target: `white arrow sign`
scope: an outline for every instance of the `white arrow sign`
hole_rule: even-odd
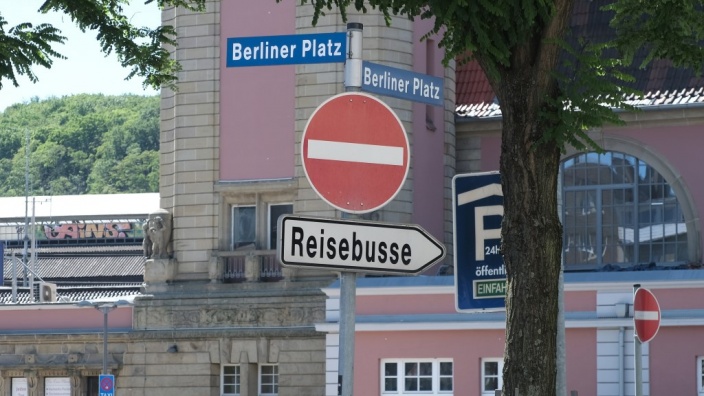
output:
[[[278,221],[279,239],[277,255],[282,265],[296,267],[321,267],[343,271],[360,272],[394,273],[415,274],[443,259],[445,255],[445,247],[419,226],[383,223],[355,220],[330,219],[289,215],[282,215]]]

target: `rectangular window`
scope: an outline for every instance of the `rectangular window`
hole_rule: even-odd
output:
[[[71,385],[70,378],[66,377],[46,377],[44,380],[45,385],[44,396],[71,396]]]
[[[381,361],[382,394],[407,395],[417,394],[430,395],[452,394],[453,388],[453,364],[451,360],[441,359],[404,359],[402,360],[395,359]]]
[[[293,213],[293,204],[269,204],[268,237],[268,245],[269,249],[276,249],[277,247],[278,232],[277,228],[278,224],[278,220],[281,215]]]
[[[99,377],[97,376],[90,376],[86,377],[86,396],[99,396]]]
[[[235,250],[243,248],[255,248],[256,244],[256,206],[232,206],[232,237],[231,248]]]
[[[11,393],[12,396],[27,396],[29,391],[28,390],[28,383],[27,378],[17,377],[13,377],[11,383],[12,388]]]
[[[502,383],[503,359],[497,358],[486,358],[482,360],[481,385],[482,396],[494,396],[497,389],[502,389]]]
[[[274,364],[272,365],[260,365],[259,372],[260,396],[269,396],[278,395],[278,365]]]
[[[240,395],[241,376],[240,365],[223,365],[221,373],[221,395],[223,396]]]

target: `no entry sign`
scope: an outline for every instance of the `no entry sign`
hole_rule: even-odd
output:
[[[302,140],[302,162],[305,173],[313,188],[320,197],[334,207],[344,212],[360,214],[370,212],[381,208],[394,198],[402,187],[407,175],[409,164],[409,144],[404,127],[396,115],[385,103],[368,94],[347,92],[330,98],[316,109],[307,123]]]
[[[659,330],[661,316],[658,302],[656,298],[650,290],[642,288],[638,288],[635,293],[634,298],[634,326],[636,335],[642,343],[646,343],[653,339]]]

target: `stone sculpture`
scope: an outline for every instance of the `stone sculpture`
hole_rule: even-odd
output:
[[[143,250],[144,256],[148,259],[168,259],[171,255],[171,216],[169,212],[163,209],[161,209],[150,214],[148,219],[143,225],[144,240],[143,241]]]

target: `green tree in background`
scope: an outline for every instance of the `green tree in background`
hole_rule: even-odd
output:
[[[0,179],[0,196],[21,196],[25,194],[26,158],[26,137],[29,133],[29,194],[34,195],[64,195],[94,193],[133,193],[158,191],[159,169],[159,98],[132,95],[116,96],[90,95],[77,95],[13,105],[0,115],[0,171],[5,177]]]
[[[115,53],[122,66],[130,69],[127,79],[137,76],[143,80],[143,85],[158,89],[164,86],[175,87],[176,74],[180,69],[178,62],[171,58],[168,48],[176,45],[176,30],[170,25],[151,27],[134,26],[124,13],[123,5],[128,4],[129,0],[45,0],[38,10],[38,14],[53,11],[63,13],[83,31],[94,31],[104,54]],[[23,75],[36,82],[37,78],[33,70],[36,66],[50,68],[55,58],[64,58],[57,47],[64,43],[66,39],[58,29],[49,24],[32,24],[30,20],[10,28],[0,12],[0,91],[6,79],[18,87],[17,77]],[[160,8],[168,6],[184,7],[193,10],[200,10],[204,8],[205,0],[145,0],[145,4],[153,3]],[[2,7],[13,7],[11,2]]]
[[[506,342],[504,355],[503,396],[544,396],[556,394],[556,341],[558,309],[558,290],[562,241],[562,231],[557,209],[557,185],[560,157],[568,144],[582,150],[588,147],[599,149],[586,133],[591,128],[620,121],[614,109],[633,110],[625,101],[632,78],[627,72],[638,51],[645,51],[642,67],[655,59],[667,59],[679,66],[689,66],[701,71],[704,64],[704,2],[700,0],[616,0],[600,2],[604,16],[610,20],[615,35],[602,43],[583,37],[570,37],[569,24],[574,4],[584,0],[301,0],[314,6],[313,24],[328,10],[339,10],[345,19],[347,7],[367,12],[366,7],[381,10],[390,22],[392,14],[434,20],[434,29],[428,33],[441,35],[440,46],[446,50],[447,59],[475,59],[485,72],[501,106],[502,116],[502,140],[500,166],[504,198],[504,214],[502,226],[502,253],[507,270],[506,325]]]

